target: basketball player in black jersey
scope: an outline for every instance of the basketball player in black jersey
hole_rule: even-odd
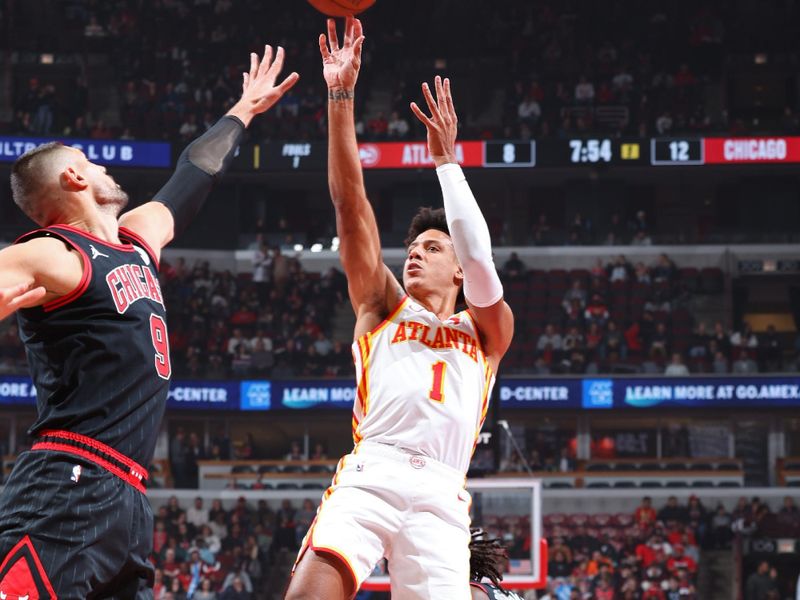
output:
[[[221,120],[183,151],[173,176],[151,201],[119,217],[129,198],[101,166],[91,163],[81,151],[55,143],[43,145],[21,156],[12,167],[11,183],[15,203],[41,227],[0,252],[0,319],[16,311],[37,393],[38,418],[28,433],[33,437],[32,451],[20,454],[0,500],[0,600],[37,599],[152,598],[153,567],[147,559],[152,549],[153,518],[144,492],[159,426],[163,415],[171,373],[165,310],[157,276],[161,249],[187,225],[231,161],[244,130],[255,116],[268,110],[299,79],[295,72],[276,85],[285,53],[267,46],[263,59],[252,53],[250,71],[244,74],[242,97]]]
[[[522,600],[520,596],[513,592],[505,590],[499,585],[502,578],[502,564],[508,557],[506,550],[498,539],[490,539],[482,529],[471,529],[470,554],[470,588],[472,600]],[[491,583],[485,583],[484,579],[489,579]]]

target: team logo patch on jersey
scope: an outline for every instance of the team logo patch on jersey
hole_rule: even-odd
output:
[[[56,595],[29,537],[25,536],[11,551],[0,566],[0,600],[56,600]]]
[[[109,258],[109,255],[102,253],[96,249],[95,245],[90,244],[89,246],[90,248],[92,261],[99,257],[102,257]]]
[[[423,469],[426,465],[426,461],[424,457],[418,455],[414,455],[409,458],[410,465],[416,469]]]

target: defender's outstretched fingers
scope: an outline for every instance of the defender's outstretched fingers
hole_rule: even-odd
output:
[[[259,65],[259,61],[257,53],[251,53],[250,56],[251,61],[250,62],[249,80],[253,81],[257,76]]]
[[[356,39],[353,48],[353,55],[352,64],[355,69],[359,70],[361,62],[362,49],[364,40],[364,36],[363,35]]]
[[[290,89],[296,84],[300,77],[297,72],[293,72],[287,76],[277,87],[280,96],[282,96]]]
[[[243,72],[243,77],[242,92],[244,93],[247,89],[249,85],[249,75],[247,72]]]
[[[412,111],[415,115],[427,128],[431,128],[435,126],[435,125],[428,116],[424,114],[424,113],[415,102],[411,102],[410,107]]]
[[[265,45],[265,49],[264,53],[263,58],[259,67],[259,76],[267,73],[271,66],[273,54],[273,49],[271,45]]]
[[[450,78],[445,78],[444,83],[444,87],[446,95],[447,103],[447,107],[449,111],[454,122],[458,121],[457,115],[455,111],[451,88]]]
[[[426,82],[422,84],[423,97],[424,96],[429,108],[431,112],[431,116],[432,120],[437,121],[441,121],[442,117],[438,107],[431,93],[429,85]]]
[[[337,33],[336,28],[336,24],[334,19],[328,19],[327,22],[328,34],[328,38],[331,52],[333,53],[339,49],[339,45]]]
[[[441,76],[437,75],[434,80],[435,87],[436,93],[436,97],[437,105],[442,113],[446,113],[446,108],[445,95]]]
[[[347,47],[351,45],[353,41],[354,20],[352,15],[346,17],[345,25],[344,42],[344,47]]]
[[[29,284],[21,284],[7,289],[0,289],[0,318],[4,318],[19,309],[28,307],[36,304],[43,299],[46,294],[46,289],[41,286],[31,289]]]
[[[39,286],[30,290],[27,292],[13,299],[9,304],[9,306],[15,309],[28,307],[40,301],[46,294],[46,290],[43,286]]]
[[[279,46],[276,53],[274,61],[267,71],[267,75],[271,81],[275,81],[280,73],[283,67],[285,55],[285,51],[283,47]]]
[[[331,57],[330,51],[329,51],[327,39],[325,33],[319,35],[319,46],[321,55],[324,61],[328,61]]]

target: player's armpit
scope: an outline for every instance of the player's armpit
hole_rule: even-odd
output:
[[[161,249],[171,242],[174,236],[174,218],[170,210],[162,202],[148,202],[120,216],[119,225],[131,230],[142,238],[149,246],[156,255],[156,259],[160,260]]]
[[[510,346],[514,331],[514,318],[512,310],[505,301],[502,299],[489,307],[476,307],[467,302],[471,314],[479,330],[482,342],[490,365],[493,371],[497,371],[500,361]]]
[[[360,303],[355,301],[355,297],[351,290],[350,295],[356,317],[356,325],[354,329],[354,340],[374,329],[384,321],[399,304],[405,296],[405,292],[392,272],[386,265],[382,265],[383,277],[383,290],[376,290],[372,296],[362,296]]]
[[[0,252],[0,290],[5,290],[1,302],[7,310],[0,309],[0,319],[19,308],[41,305],[69,293],[79,285],[82,278],[84,266],[81,257],[75,252],[70,251],[62,241],[53,238],[41,237],[16,245],[10,246]],[[10,296],[13,290],[17,290],[16,301]],[[24,286],[24,292],[20,292],[20,286]]]

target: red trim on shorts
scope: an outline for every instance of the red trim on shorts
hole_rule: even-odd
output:
[[[44,430],[37,435],[41,438],[56,438],[64,441],[38,441],[32,446],[32,450],[50,450],[64,452],[77,455],[98,465],[122,479],[143,493],[145,493],[145,488],[143,482],[149,479],[149,472],[136,462],[109,446],[92,438],[72,432],[56,430]],[[106,459],[101,455],[106,455],[124,466],[128,471]],[[81,447],[74,444],[79,444],[91,448],[94,452]]]
[[[144,238],[134,231],[124,226],[119,226],[119,232],[124,236],[135,242],[143,248],[153,261],[157,271],[159,268],[159,260],[156,254],[150,245],[146,242]]]
[[[25,535],[8,553],[0,566],[0,573],[6,568],[8,561],[17,556],[18,558],[20,549],[27,546],[34,561],[37,570],[47,591],[54,600],[58,599],[46,572],[35,549],[29,536]]]
[[[130,473],[126,473],[115,465],[90,452],[71,445],[49,442],[35,442],[30,450],[45,450],[61,452],[74,455],[90,461],[105,469],[118,477],[138,490],[142,493],[147,493],[140,480]]]
[[[90,437],[72,432],[60,430],[44,430],[38,433],[38,437],[56,437],[68,440],[89,446],[113,458],[132,470],[142,475],[143,479],[149,479],[149,474],[146,469],[131,459],[109,446]]]
[[[56,224],[48,227],[47,229],[62,229],[79,235],[93,241],[118,250],[128,252],[135,252],[134,246],[130,243],[122,244],[118,244],[104,240],[94,235],[87,231],[65,224]]]

